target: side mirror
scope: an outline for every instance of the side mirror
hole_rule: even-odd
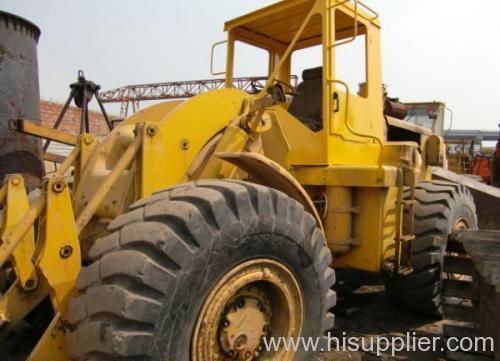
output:
[[[215,49],[219,46],[225,44],[229,43],[227,42],[229,41],[225,40],[216,43],[212,45],[211,51],[211,55],[210,70],[211,75],[217,76],[218,75],[223,75],[227,72],[223,71],[219,72],[214,71],[214,57]]]

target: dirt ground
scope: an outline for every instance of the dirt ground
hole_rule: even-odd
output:
[[[380,276],[372,274],[362,274],[352,271],[343,271],[338,274],[339,279],[337,288],[338,298],[338,304],[335,309],[336,319],[336,326],[333,332],[333,336],[341,337],[345,331],[346,336],[367,337],[375,337],[380,336],[391,337],[406,336],[406,332],[415,332],[416,337],[423,336],[430,337],[441,336],[442,332],[441,322],[434,319],[415,315],[407,312],[396,306],[387,296]],[[320,359],[324,361],[358,361],[387,360],[431,361],[445,360],[444,352],[402,352],[395,355],[385,354],[378,356],[374,353],[366,352],[337,352],[333,351],[321,354]]]

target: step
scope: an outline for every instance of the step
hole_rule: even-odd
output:
[[[478,294],[477,296],[477,291],[472,282],[456,280],[444,279],[443,282],[443,296],[448,297],[454,297],[473,300],[477,300]]]
[[[415,239],[415,235],[403,235],[401,236],[400,237],[400,242],[407,242],[411,241]]]
[[[472,260],[473,259],[463,257],[445,256],[444,259],[444,272],[463,275],[474,276],[476,273]]]
[[[476,323],[479,323],[479,312],[477,308],[473,307],[460,305],[444,304],[444,318],[449,320],[456,321]]]

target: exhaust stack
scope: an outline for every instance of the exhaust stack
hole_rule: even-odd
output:
[[[8,125],[9,119],[21,117],[40,123],[40,103],[38,69],[37,48],[40,31],[36,25],[16,15],[0,11],[0,179],[1,185],[6,174],[17,173],[23,174],[27,186],[30,191],[40,183],[44,173],[44,167],[40,140],[30,136],[10,131]]]

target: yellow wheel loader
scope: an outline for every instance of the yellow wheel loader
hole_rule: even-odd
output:
[[[457,230],[476,227],[475,205],[467,189],[459,184],[431,180],[431,167],[441,165],[445,159],[443,139],[427,129],[384,116],[379,15],[359,0],[285,0],[226,23],[226,89],[205,93],[186,101],[159,103],[126,119],[101,141],[87,133],[77,137],[21,120],[23,132],[76,146],[54,175],[46,179],[39,190],[27,196],[21,175],[8,175],[0,194],[4,204],[0,265],[15,275],[0,299],[0,320],[4,334],[23,324],[44,326],[44,333],[27,349],[29,361],[118,361],[313,360],[316,354],[310,350],[265,349],[264,339],[309,337],[320,339],[335,325],[332,309],[336,302],[334,268],[351,268],[384,273],[389,292],[399,304],[416,311],[439,315],[447,303],[446,298],[464,290],[460,273],[460,249],[451,235]],[[239,42],[267,53],[268,82],[253,95],[231,87]],[[364,80],[356,90],[337,74],[337,54],[343,47],[362,41]],[[320,49],[322,67],[304,70],[298,87],[289,85],[294,53],[313,47]],[[0,349],[1,360],[8,359],[16,347]],[[26,346],[31,340],[24,338],[20,342]],[[452,259],[453,270],[444,261]]]

